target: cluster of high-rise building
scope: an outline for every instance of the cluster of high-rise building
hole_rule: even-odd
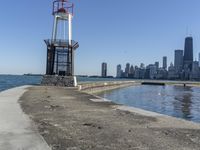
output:
[[[175,64],[171,63],[168,68],[167,62],[167,58],[165,55],[163,58],[163,62],[162,67],[159,66],[159,62],[155,62],[154,64],[150,64],[145,67],[146,66],[142,63],[138,68],[138,66],[134,66],[129,63],[126,64],[125,70],[122,70],[122,66],[120,65],[117,66],[117,72],[116,77],[119,78],[125,78],[146,79],[160,79],[181,80],[200,80],[200,69],[199,65],[200,59],[200,53],[199,56],[199,61],[193,60],[193,38],[191,37],[186,37],[185,39],[185,43],[184,50],[175,50],[174,53],[174,63]]]

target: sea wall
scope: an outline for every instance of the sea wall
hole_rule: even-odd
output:
[[[80,91],[92,94],[95,93],[101,92],[109,90],[112,90],[120,88],[132,86],[137,85],[138,85],[142,84],[134,81],[110,81],[108,82],[97,82],[87,83],[83,83],[79,84],[78,88],[79,90]]]

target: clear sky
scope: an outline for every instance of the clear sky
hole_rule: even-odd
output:
[[[128,62],[134,65],[138,65],[142,62],[146,64],[153,63],[158,60],[162,66],[162,56],[168,56],[168,65],[174,58],[174,49],[183,49],[184,45],[184,39],[188,34],[192,34],[194,41],[194,58],[197,58],[197,55],[200,50],[200,0],[71,0],[75,5],[75,16],[73,20],[73,39],[79,42],[80,46],[76,53],[75,67],[76,74],[100,75],[102,62],[108,62],[108,75],[115,75],[117,65],[122,63],[123,69]],[[9,1],[1,1],[0,8],[0,74],[12,74],[35,73],[44,73],[46,65],[46,46],[43,40],[51,37],[53,18],[51,14],[52,8],[52,0],[11,0]]]

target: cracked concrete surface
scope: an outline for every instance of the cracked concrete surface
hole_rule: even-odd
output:
[[[24,86],[22,87],[14,88],[6,91],[0,92],[0,149],[3,150],[50,150],[50,148],[39,133],[37,129],[34,124],[29,118],[22,110],[18,102],[18,100],[23,94],[28,86]]]
[[[70,89],[55,87],[32,87],[22,96],[20,101],[23,109],[33,120],[37,125],[40,133],[51,147],[54,150],[200,150],[200,124],[195,123],[171,117],[148,112],[115,104],[111,102],[101,102],[101,99],[97,101],[97,97],[84,93],[82,93],[74,89]]]

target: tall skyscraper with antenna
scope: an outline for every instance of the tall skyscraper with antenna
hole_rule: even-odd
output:
[[[183,78],[186,80],[189,80],[190,79],[190,75],[192,70],[193,60],[193,39],[190,35],[189,37],[186,37],[185,40],[184,53],[183,64],[184,74]]]
[[[184,62],[184,67],[185,69],[189,69],[191,71],[192,70],[193,56],[193,39],[190,35],[190,37],[186,37],[185,40],[184,55],[183,64]]]

